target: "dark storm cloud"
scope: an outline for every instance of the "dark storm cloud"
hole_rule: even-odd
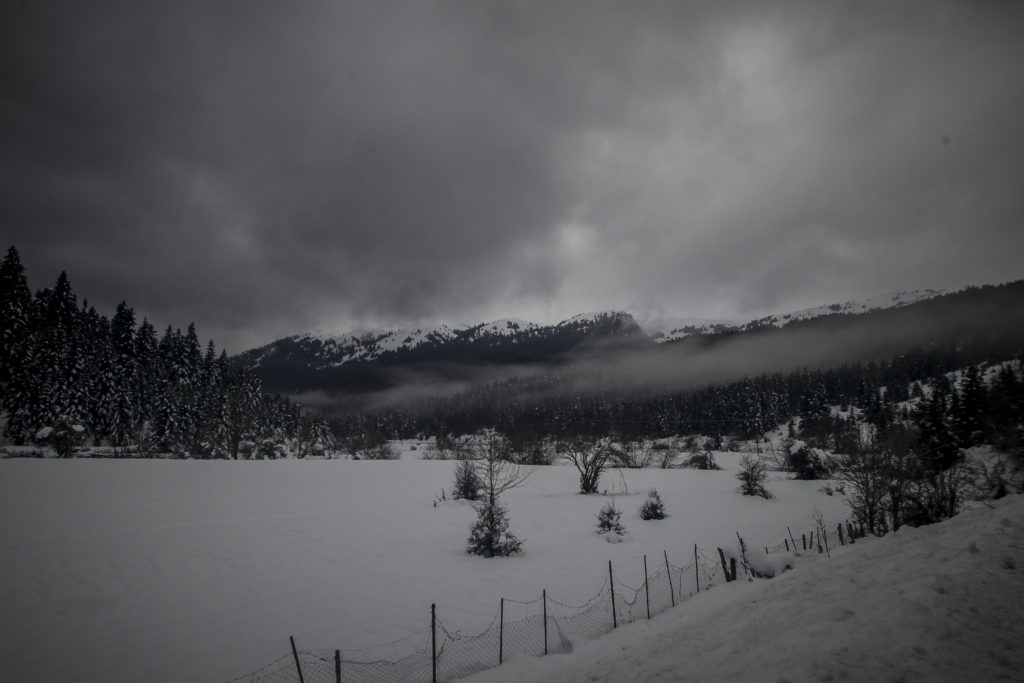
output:
[[[0,222],[6,241],[18,245],[35,287],[47,285],[66,267],[80,295],[110,309],[122,298],[165,325],[197,321],[201,333],[233,348],[308,329],[434,318],[455,323],[505,315],[565,314],[592,308],[638,306],[683,314],[732,316],[916,286],[944,286],[1019,277],[1022,160],[1020,11],[1004,3],[892,3],[348,2],[29,2],[4,2],[0,33],[0,151]]]

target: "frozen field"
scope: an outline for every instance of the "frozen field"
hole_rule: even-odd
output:
[[[594,515],[608,498],[576,495],[577,473],[570,465],[537,469],[525,487],[506,494],[512,531],[525,541],[525,553],[508,559],[484,559],[465,554],[465,541],[474,512],[467,503],[433,500],[451,487],[452,462],[418,460],[408,452],[401,461],[272,461],[54,460],[10,459],[0,461],[0,604],[4,605],[0,641],[0,679],[7,681],[223,681],[248,673],[288,652],[288,635],[294,635],[301,648],[357,650],[409,637],[407,641],[373,650],[375,657],[394,658],[417,646],[434,601],[445,624],[470,635],[484,628],[494,616],[499,597],[532,601],[545,587],[554,599],[576,605],[597,593],[612,560],[618,577],[632,585],[642,584],[644,554],[686,564],[696,542],[703,548],[735,545],[738,530],[753,548],[781,542],[788,524],[796,535],[811,528],[814,508],[821,510],[832,527],[848,515],[842,497],[821,494],[821,482],[792,482],[775,473],[767,486],[777,497],[770,501],[738,495],[734,475],[738,455],[716,454],[725,471],[643,470],[609,471],[600,486],[614,492],[629,534],[627,542],[611,545],[594,533]],[[642,522],[636,512],[651,487],[659,489],[670,517],[661,521]]]

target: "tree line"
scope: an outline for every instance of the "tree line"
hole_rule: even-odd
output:
[[[334,440],[324,420],[304,414],[286,398],[267,394],[255,372],[231,368],[225,351],[218,354],[212,339],[202,348],[194,323],[185,332],[168,326],[161,336],[146,318],[137,324],[134,310],[123,301],[109,320],[85,301],[79,306],[67,274],[62,272],[53,287],[31,292],[16,248],[11,246],[0,266],[0,398],[6,417],[3,435],[15,445],[36,444],[53,446],[61,455],[70,455],[76,447],[88,444],[109,446],[116,456],[148,457],[158,453],[201,458],[273,458],[290,454],[302,456],[330,449]]]
[[[910,418],[909,400],[920,399],[926,389],[948,397],[943,403],[948,423],[966,424],[973,421],[973,437],[1011,449],[1019,446],[1022,409],[1019,369],[1020,341],[980,337],[910,349],[888,360],[850,363],[827,369],[799,369],[786,373],[767,373],[735,381],[675,390],[626,388],[593,375],[577,383],[570,373],[550,373],[507,379],[451,396],[424,399],[377,411],[345,411],[332,420],[338,433],[378,432],[389,438],[473,433],[488,428],[507,435],[603,436],[613,432],[623,438],[657,438],[683,434],[700,434],[712,438],[717,447],[727,438],[758,439],[767,431],[792,420],[806,438],[827,442],[833,451],[847,448],[856,431],[850,415],[880,428]],[[968,381],[954,391],[948,376],[958,371],[969,372]],[[994,369],[990,382],[972,379],[985,367]],[[846,407],[847,418],[834,416],[830,406]]]

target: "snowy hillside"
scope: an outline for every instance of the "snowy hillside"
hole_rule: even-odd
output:
[[[750,329],[770,326],[781,327],[792,322],[807,320],[833,314],[861,314],[878,310],[903,307],[952,293],[959,290],[939,290],[925,289],[880,295],[863,300],[848,301],[841,304],[833,304],[813,307],[789,313],[769,316],[752,321],[739,327],[742,329]]]

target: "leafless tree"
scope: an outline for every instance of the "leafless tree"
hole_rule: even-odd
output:
[[[741,484],[740,490],[743,495],[758,496],[769,499],[774,496],[763,486],[767,478],[766,466],[763,459],[746,453],[741,459],[740,468],[736,475]]]
[[[656,453],[653,440],[634,440],[610,445],[612,452],[612,457],[618,466],[629,468],[647,468],[653,463]]]
[[[473,458],[476,455],[469,441],[464,437],[457,437],[450,435],[438,435],[428,447],[425,459],[444,460],[465,460]]]
[[[598,484],[601,474],[611,459],[612,453],[608,439],[595,439],[581,436],[561,441],[558,448],[576,468],[580,476],[579,493],[584,494],[592,494],[598,492]]]

